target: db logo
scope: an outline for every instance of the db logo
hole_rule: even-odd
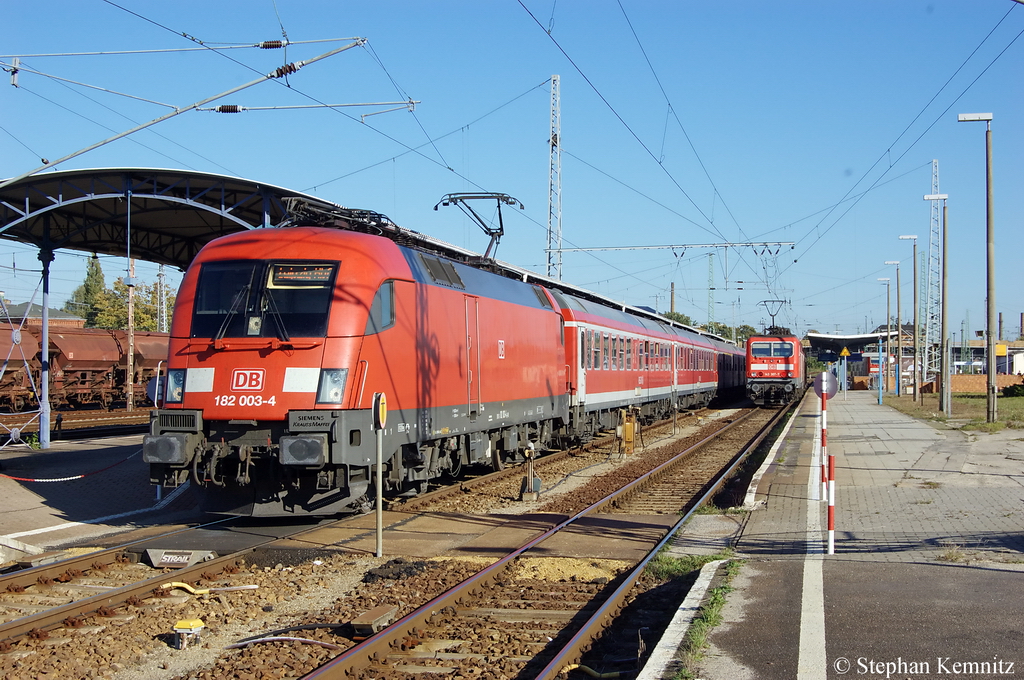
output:
[[[231,389],[234,391],[262,391],[264,383],[265,369],[234,369],[232,374]]]

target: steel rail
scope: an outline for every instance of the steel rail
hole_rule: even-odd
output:
[[[303,680],[346,678],[353,671],[367,668],[376,661],[383,661],[392,649],[395,641],[405,637],[415,637],[416,630],[428,626],[433,616],[448,607],[456,607],[475,592],[491,584],[509,563],[582,518],[597,512],[611,502],[640,488],[647,479],[684,460],[693,452],[739,424],[757,411],[752,411],[689,447],[658,467],[537,536],[479,572],[471,578],[443,593],[397,621],[387,628],[352,647],[322,666],[303,676]],[[701,504],[719,487],[754,444],[735,456],[729,468],[719,476],[719,480],[701,499]],[[666,536],[634,572],[630,584],[642,573],[642,568],[675,532],[690,515],[691,511]],[[578,633],[569,642],[575,650],[592,639],[593,633],[583,636]],[[758,444],[767,435],[776,420],[774,418],[756,437]],[[612,597],[624,598],[628,589],[619,588]],[[561,653],[556,658],[561,660],[559,670],[565,665],[565,654]],[[592,616],[584,628],[594,625]],[[606,603],[598,611],[608,611]]]
[[[667,532],[665,536],[631,572],[615,591],[602,603],[590,618],[540,672],[536,677],[537,680],[548,680],[558,677],[567,666],[577,663],[593,642],[626,604],[626,599],[650,561],[656,557],[667,544],[701,506],[715,495],[732,473],[752,451],[756,449],[772,430],[796,404],[782,408],[734,458],[728,468],[718,476],[717,480],[679,521]],[[663,465],[651,473],[662,471]]]
[[[457,495],[480,486],[523,474],[526,466],[523,462],[512,466],[471,479],[448,485],[393,505],[392,509],[403,511],[411,511],[420,509],[425,505]],[[537,458],[535,464],[539,468],[552,464],[572,455],[576,451],[587,451],[597,447],[608,445],[616,441],[616,435],[610,434],[594,439],[578,447],[571,449],[565,449]],[[665,419],[648,426],[647,430],[671,425],[672,419]],[[691,415],[696,415],[699,411],[694,411]]]
[[[52,630],[61,626],[65,620],[98,614],[101,607],[112,609],[123,606],[130,597],[143,598],[169,580],[172,575],[161,573],[152,578],[96,595],[0,625],[0,642],[28,634],[32,630]],[[199,576],[204,572],[214,570],[235,562],[240,557],[254,550],[250,548],[246,550],[178,570],[173,575],[174,580],[186,581]]]

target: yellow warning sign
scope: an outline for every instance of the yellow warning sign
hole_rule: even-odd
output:
[[[848,348],[844,347],[841,352],[839,356],[844,357],[852,356]]]

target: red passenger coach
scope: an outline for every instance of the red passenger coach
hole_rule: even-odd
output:
[[[771,335],[749,337],[746,344],[746,384],[748,397],[758,405],[765,406],[789,403],[802,395],[806,384],[805,358],[800,340],[793,336]]]
[[[636,404],[652,416],[707,401],[723,387],[742,384],[742,353],[727,343],[571,288],[403,229],[376,213],[300,204],[295,219],[307,226],[254,230],[222,237],[204,247],[183,277],[172,323],[165,406],[154,415],[143,453],[154,483],[174,488],[190,480],[200,489],[208,511],[258,515],[325,514],[369,508],[375,459],[371,409],[374,392],[386,395],[389,414],[384,432],[384,490],[388,494],[418,493],[438,475],[458,475],[463,465],[501,466],[529,451],[580,441],[613,424],[613,409]]]

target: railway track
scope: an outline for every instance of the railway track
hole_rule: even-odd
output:
[[[646,565],[688,517],[688,513],[651,545],[647,555],[612,584],[571,582],[557,587],[515,578],[515,562],[583,520],[622,504],[646,489],[669,483],[666,475],[676,473],[718,437],[716,432],[682,451],[644,475],[599,500],[454,588],[424,605],[379,634],[350,649],[305,677],[331,680],[338,678],[401,678],[437,673],[466,677],[483,662],[500,665],[492,677],[555,678],[577,662],[623,606]],[[741,450],[732,449],[732,462],[699,487],[706,492],[698,497],[680,493],[675,506],[696,508],[722,485],[744,456],[766,436],[774,424],[774,419],[759,426],[758,432]],[[753,410],[718,431],[731,431],[760,412]],[[591,541],[610,540],[608,535],[592,534]]]
[[[87,411],[63,411],[51,412],[50,421],[51,440],[67,440],[146,433],[149,427],[150,408],[141,408],[131,412],[91,410]],[[39,413],[15,413],[11,414],[0,414],[0,445],[11,440],[11,433],[16,430],[22,440],[38,440],[39,432]]]
[[[590,505],[488,567],[457,560],[398,562],[399,581],[370,586],[359,584],[357,576],[374,561],[338,553],[315,538],[289,537],[289,543],[324,547],[319,564],[273,568],[254,564],[254,553],[233,554],[184,570],[151,575],[126,559],[124,547],[0,578],[0,612],[11,610],[22,615],[0,625],[0,672],[11,678],[32,677],[41,653],[90,646],[89,634],[133,638],[124,653],[111,652],[106,674],[145,661],[141,641],[161,637],[164,650],[176,618],[200,610],[211,631],[226,632],[246,619],[254,632],[274,625],[257,623],[281,604],[327,586],[348,570],[349,593],[316,615],[294,615],[279,641],[267,641],[264,636],[242,642],[243,649],[217,659],[217,674],[190,673],[188,677],[215,678],[236,664],[249,669],[291,667],[290,677],[312,671],[311,677],[408,677],[491,664],[494,668],[477,677],[511,677],[525,669],[542,669],[578,654],[621,605],[643,563],[620,576],[611,571],[596,577],[554,582],[524,568],[542,544],[596,514],[630,512],[627,498],[649,496],[659,483],[669,484],[667,472],[711,443],[713,435],[679,455],[674,463],[651,462],[658,469],[595,504],[588,500],[598,491],[574,490],[575,502]],[[367,631],[354,628],[352,622],[382,606],[399,622],[361,642]],[[67,667],[82,677],[92,677],[79,654]],[[77,600],[54,608],[48,597],[66,597],[71,591],[81,594]],[[707,498],[715,485],[704,484],[686,493]],[[175,582],[211,593],[196,595],[187,588],[162,586]],[[116,581],[139,579],[127,586]],[[602,487],[596,478],[588,486]],[[261,547],[273,551],[273,541]],[[691,497],[691,508],[701,500]]]

